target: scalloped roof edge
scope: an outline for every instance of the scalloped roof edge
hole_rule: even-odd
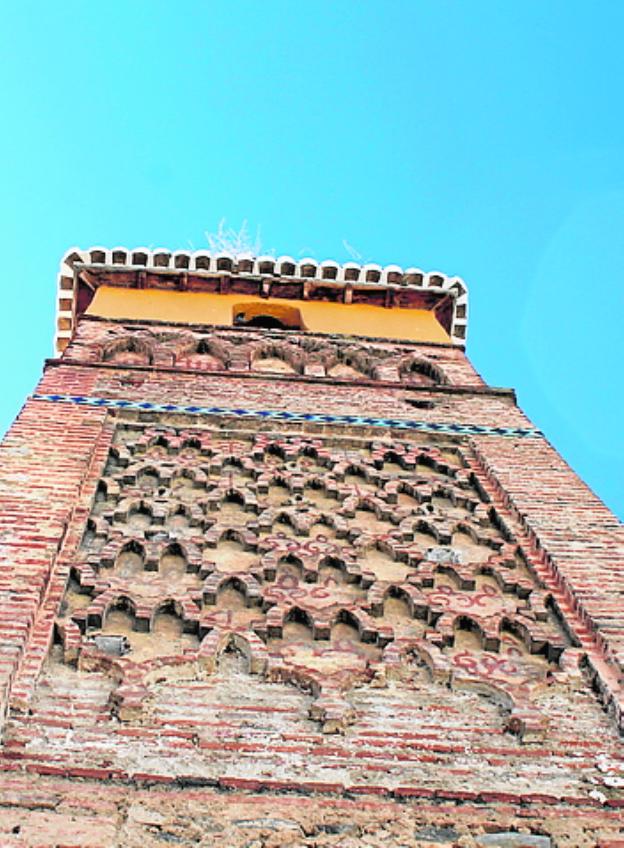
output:
[[[168,270],[203,274],[232,273],[242,276],[263,277],[275,279],[302,279],[309,283],[320,282],[357,286],[368,285],[401,288],[437,290],[451,295],[454,301],[453,316],[450,334],[453,343],[462,345],[466,342],[468,314],[468,289],[463,279],[436,271],[426,272],[416,267],[403,268],[395,264],[381,266],[373,263],[361,264],[351,261],[341,264],[331,260],[318,261],[308,257],[298,260],[286,255],[277,257],[266,255],[214,253],[205,250],[189,251],[139,247],[132,249],[121,247],[109,248],[94,246],[84,250],[77,247],[70,248],[61,259],[58,279],[55,348],[59,352],[71,337],[74,329],[74,288],[70,291],[67,286],[68,279],[73,282],[75,264],[97,267],[110,267],[116,270],[143,268],[155,272]]]

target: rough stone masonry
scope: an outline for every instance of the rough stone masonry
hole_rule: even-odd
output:
[[[327,275],[327,268],[259,267],[216,257],[194,270],[175,254],[166,258],[71,253],[62,275],[61,356],[47,361],[42,379],[0,446],[0,702],[0,846],[221,846],[231,848],[502,846],[509,848],[624,847],[623,671],[624,667],[624,532],[618,521],[575,475],[516,405],[513,391],[487,386],[466,358],[444,285],[380,274],[375,280]],[[197,291],[215,299],[235,293],[254,305],[253,318],[224,324],[179,317],[169,321],[97,313],[93,298],[100,287],[148,291]],[[388,310],[433,310],[449,333],[447,342],[416,338],[358,336],[358,305]],[[349,311],[351,332],[316,332],[305,325],[308,302],[339,305]],[[272,304],[280,298],[300,308],[301,326],[292,326]]]

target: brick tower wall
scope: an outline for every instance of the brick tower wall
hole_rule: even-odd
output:
[[[513,391],[489,388],[458,347],[333,337],[245,328],[215,329],[84,317],[62,359],[48,361],[42,380],[2,443],[0,534],[1,844],[43,845],[390,846],[416,845],[611,846],[623,845],[622,707],[624,540],[621,525],[572,472],[516,405]]]

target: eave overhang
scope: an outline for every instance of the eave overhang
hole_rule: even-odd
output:
[[[332,261],[318,262],[312,259],[295,260],[291,257],[214,254],[204,251],[189,252],[181,251],[93,247],[86,250],[71,248],[63,257],[59,273],[55,349],[60,354],[70,341],[79,318],[87,309],[99,286],[139,289],[255,295],[260,298],[280,298],[292,301],[326,301],[350,304],[366,304],[388,308],[431,310],[454,344],[464,346],[467,334],[468,296],[466,285],[461,278],[411,267],[405,270],[396,265],[381,266],[372,264],[361,265],[351,262],[341,265]]]

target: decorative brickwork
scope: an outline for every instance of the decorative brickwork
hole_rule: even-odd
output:
[[[203,680],[218,666],[222,652],[239,652],[241,664],[272,681],[295,682],[314,695],[309,714],[320,721],[324,732],[343,731],[356,717],[347,693],[360,683],[383,687],[389,676],[401,678],[415,658],[427,665],[432,679],[456,688],[464,684],[489,686],[510,710],[508,727],[521,736],[543,736],[548,721],[535,704],[538,694],[557,680],[567,687],[578,674],[578,655],[558,626],[528,568],[526,554],[495,528],[469,460],[462,451],[388,440],[355,445],[310,438],[239,434],[227,439],[211,431],[121,427],[117,432],[81,546],[70,569],[70,580],[56,624],[65,662],[104,674],[111,680],[110,711],[123,720],[141,718],[155,675],[160,684],[172,677]]]
[[[113,322],[84,317],[65,354],[65,361],[119,364],[217,372],[264,373],[342,380],[399,383],[409,386],[445,385],[484,386],[483,382],[461,351],[449,345],[419,345],[340,337],[312,336],[292,331],[258,331],[248,328],[189,328],[185,326],[135,322]]]
[[[486,386],[457,346],[318,336],[295,331],[186,326],[82,318],[62,359],[49,361],[42,379],[1,446],[0,591],[2,738],[0,760],[1,845],[155,846],[165,844],[266,848],[313,846],[536,846],[540,848],[616,848],[624,838],[623,647],[624,544],[621,526],[572,473],[515,404],[513,392]]]

